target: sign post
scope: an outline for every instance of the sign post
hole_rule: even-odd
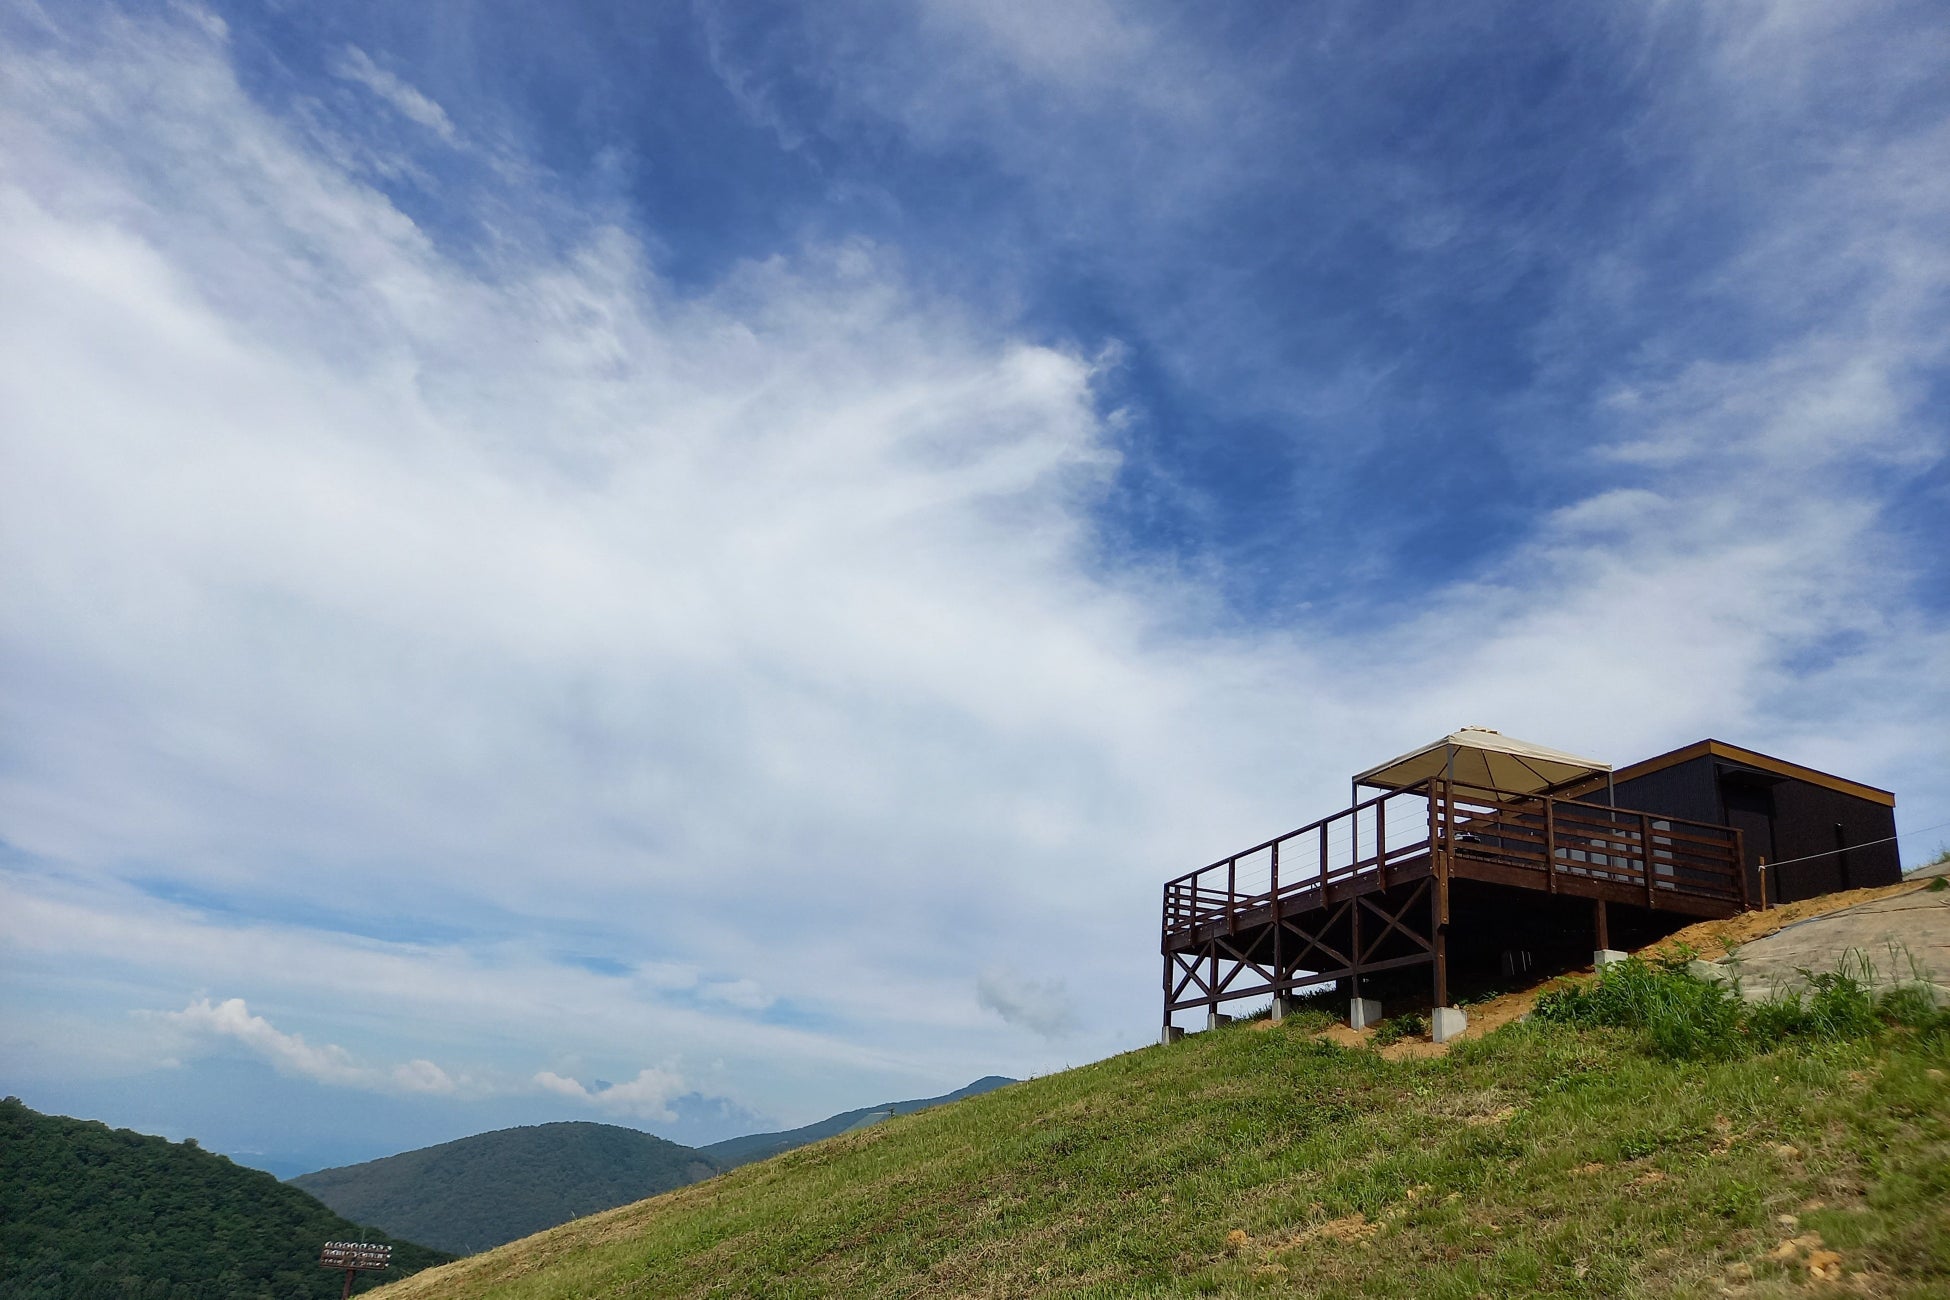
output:
[[[325,1267],[344,1270],[345,1276],[342,1300],[350,1297],[357,1274],[362,1271],[379,1271],[389,1267],[392,1246],[361,1243],[335,1241],[324,1243],[319,1264]]]

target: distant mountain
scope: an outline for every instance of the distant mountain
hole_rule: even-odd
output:
[[[293,1297],[338,1297],[344,1276],[318,1266],[319,1249],[327,1240],[362,1239],[395,1244],[393,1278],[446,1261],[447,1255],[359,1228],[304,1192],[195,1146],[82,1120],[39,1114],[12,1097],[0,1102],[0,1300],[289,1300]]]
[[[770,1157],[825,1138],[880,1122],[892,1115],[909,1113],[988,1092],[1018,1081],[1000,1076],[987,1076],[954,1092],[937,1097],[896,1102],[845,1112],[804,1127],[780,1132],[755,1134],[729,1139],[699,1148],[700,1152],[726,1169]]]
[[[288,1181],[344,1215],[457,1254],[481,1251],[583,1216],[681,1187],[728,1169],[898,1115],[990,1091],[1015,1081],[993,1075],[945,1096],[890,1103],[849,1111],[795,1130],[748,1135],[695,1150],[633,1129],[593,1123],[567,1122],[500,1130],[360,1164],[301,1175]]]
[[[630,1203],[719,1173],[719,1163],[695,1150],[634,1129],[587,1122],[560,1122],[495,1131],[352,1166],[322,1170],[288,1180],[341,1213],[445,1250],[468,1254],[511,1241],[591,1213]]]

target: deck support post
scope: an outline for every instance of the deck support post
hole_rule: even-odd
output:
[[[1350,947],[1350,972],[1351,994],[1353,1000],[1359,1001],[1362,996],[1361,972],[1362,966],[1361,929],[1360,921],[1362,908],[1358,897],[1353,900],[1350,910],[1351,942]]]
[[[1547,892],[1553,895],[1559,891],[1556,871],[1557,851],[1555,832],[1554,799],[1547,795],[1543,797],[1544,811],[1544,855]]]
[[[1216,940],[1205,945],[1211,978],[1205,979],[1205,1021],[1211,1026],[1211,1019],[1219,1014],[1219,944]]]
[[[1359,808],[1358,804],[1349,811],[1348,818],[1350,837],[1350,880],[1358,881],[1360,870]]]
[[[1602,951],[1610,948],[1606,899],[1594,899],[1593,906],[1595,934],[1595,950]]]
[[[1377,804],[1375,808],[1375,848],[1377,867],[1377,874],[1381,891],[1385,893],[1389,886],[1387,863],[1385,822],[1386,810],[1385,804]]]
[[[1446,937],[1448,906],[1448,881],[1445,873],[1436,875],[1435,887],[1431,892],[1431,936],[1433,963],[1433,1006],[1438,1009],[1449,1006]]]
[[[1284,942],[1283,908],[1280,890],[1280,841],[1275,840],[1271,847],[1270,898],[1273,933],[1273,982],[1274,989],[1271,1017],[1276,1023],[1283,1018],[1288,976],[1283,957]]]
[[[1656,870],[1652,849],[1651,820],[1648,815],[1641,814],[1638,819],[1640,826],[1640,842],[1644,880],[1645,905],[1648,910],[1656,910],[1655,880]]]
[[[1217,941],[1209,945],[1209,982],[1207,986],[1208,992],[1208,1026],[1214,1022],[1219,1014],[1219,959]]]

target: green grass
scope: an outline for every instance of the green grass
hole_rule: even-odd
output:
[[[1417,1012],[1410,1012],[1384,1020],[1374,1028],[1373,1042],[1377,1046],[1387,1046],[1400,1041],[1421,1038],[1429,1033],[1428,1017]]]
[[[1336,1048],[1293,1026],[1238,1026],[1133,1053],[822,1143],[626,1209],[609,1212],[400,1283],[386,1296],[531,1300],[634,1296],[1279,1296],[1301,1294],[1413,1297],[1788,1295],[1844,1286],[1878,1295],[1950,1296],[1950,1034],[1932,1009],[1875,1015],[1855,1033],[1735,1034],[1729,1049],[1673,1053],[1646,1024],[1611,1024],[1596,1014],[1517,1024],[1433,1059],[1385,1060],[1373,1051]],[[1830,1248],[1840,1254],[1834,1281],[1810,1274]],[[1637,990],[1643,997],[1693,998],[1693,990]]]
[[[1670,1060],[1724,1058],[1756,1051],[1795,1037],[1830,1040],[1870,1038],[1889,1026],[1939,1035],[1950,1034],[1950,1011],[1938,1011],[1919,972],[1914,982],[1876,990],[1877,973],[1864,953],[1850,951],[1835,972],[1802,972],[1808,988],[1784,991],[1762,1002],[1745,1002],[1732,983],[1694,978],[1685,969],[1691,953],[1683,950],[1668,959],[1649,961],[1636,957],[1607,967],[1598,978],[1545,993],[1534,1012],[1543,1021],[1590,1027],[1602,1026],[1636,1031],[1647,1049]]]

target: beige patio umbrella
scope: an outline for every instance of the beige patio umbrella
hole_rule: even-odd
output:
[[[1352,779],[1357,798],[1362,785],[1379,789],[1399,789],[1437,775],[1467,787],[1518,794],[1542,794],[1603,773],[1606,779],[1608,805],[1610,801],[1612,765],[1516,739],[1487,728],[1468,727],[1358,774]]]

